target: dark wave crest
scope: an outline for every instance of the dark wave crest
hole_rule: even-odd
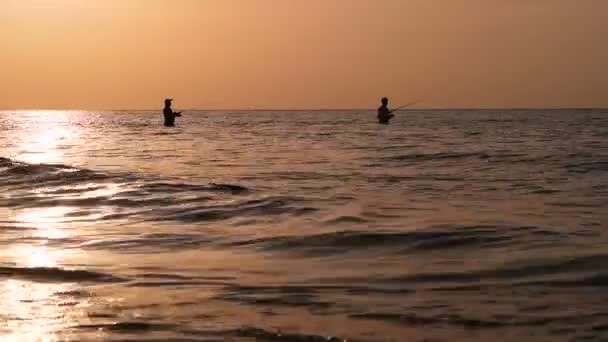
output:
[[[255,248],[272,251],[301,254],[322,255],[361,251],[368,252],[374,250],[407,253],[464,248],[485,248],[502,247],[519,240],[525,237],[529,239],[560,239],[560,233],[538,227],[484,225],[468,226],[449,225],[431,227],[415,231],[405,232],[343,231],[305,236],[301,235],[263,238],[231,242],[230,245],[235,246]]]
[[[247,327],[232,331],[234,336],[246,338],[252,338],[259,341],[296,342],[341,342],[354,341],[332,336],[326,337],[328,336],[309,335],[290,333],[273,332],[259,328]]]
[[[439,153],[415,153],[407,154],[403,155],[391,156],[384,158],[384,160],[391,161],[437,161],[453,159],[465,159],[470,158],[487,159],[491,157],[483,152],[441,152]]]
[[[604,287],[608,285],[608,278],[603,272],[603,267],[608,261],[608,255],[590,255],[586,256],[542,260],[530,262],[504,265],[490,269],[484,269],[454,272],[435,272],[384,278],[377,280],[383,284],[397,284],[401,285],[412,284],[424,285],[429,284],[438,291],[465,290],[471,286],[474,290],[481,286],[499,286],[502,281],[509,281],[509,286],[544,286],[548,288],[555,287],[590,286]],[[559,276],[568,275],[567,280]],[[456,284],[454,288],[451,284]]]
[[[222,220],[236,219],[246,217],[250,218],[283,215],[288,214],[294,216],[303,215],[317,210],[315,208],[303,207],[299,204],[302,200],[292,197],[270,197],[240,201],[233,203],[223,203],[219,205],[213,205],[195,206],[184,209],[179,208],[163,211],[163,215],[158,215],[150,221],[175,221],[187,223],[206,222]]]
[[[84,169],[58,164],[31,164],[15,161],[5,158],[0,158],[0,186],[21,189],[28,189],[34,186],[73,186],[85,183],[95,182],[98,183],[111,178],[111,175]]]
[[[29,164],[15,161],[5,158],[0,158],[0,190],[11,191],[19,191],[19,196],[9,196],[0,198],[0,205],[15,208],[33,208],[66,207],[99,209],[104,207],[123,208],[130,208],[148,212],[152,209],[165,208],[188,205],[205,204],[218,196],[245,195],[253,191],[241,185],[216,183],[204,184],[193,184],[170,179],[160,180],[156,177],[127,173],[101,172],[59,164]],[[116,218],[113,213],[108,215],[104,211],[104,217]]]
[[[112,282],[120,282],[125,280],[112,275],[83,270],[71,270],[59,268],[35,268],[13,267],[0,267],[0,277],[7,278],[16,278],[42,282],[99,282],[103,283]]]

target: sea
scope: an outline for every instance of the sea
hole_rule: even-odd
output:
[[[378,125],[373,110],[322,111],[233,111],[187,110],[173,128],[162,127],[161,109],[152,111],[0,111],[0,341],[226,341],[365,342],[396,341],[608,341],[608,109],[408,110],[399,112],[390,125]]]

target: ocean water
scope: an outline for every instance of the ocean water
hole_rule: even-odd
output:
[[[362,111],[188,111],[175,128],[162,128],[160,111],[0,111],[0,341],[608,341],[608,110],[412,110],[399,113],[390,126],[376,125],[374,113]]]

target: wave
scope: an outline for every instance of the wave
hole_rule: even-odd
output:
[[[176,324],[157,323],[134,321],[126,321],[115,323],[85,324],[70,326],[70,330],[78,330],[107,331],[113,333],[133,334],[138,333],[156,333],[171,332],[190,336],[194,335],[198,338],[179,338],[179,341],[201,341],[200,336],[206,341],[210,338],[219,338],[231,340],[235,338],[248,340],[253,339],[263,341],[290,342],[335,342],[358,341],[356,340],[348,340],[336,337],[330,336],[308,335],[296,333],[273,332],[261,328],[249,327],[245,327],[229,330],[205,330],[199,329],[195,330],[185,329]],[[157,339],[164,341],[165,339]]]
[[[407,325],[453,325],[462,327],[479,329],[484,328],[497,328],[512,325],[508,322],[496,320],[490,320],[464,317],[462,316],[453,314],[449,315],[425,316],[414,314],[384,313],[365,313],[363,314],[353,314],[348,317],[359,319],[364,319],[397,322]]]
[[[13,163],[14,162],[10,159],[2,157],[0,157],[0,168],[6,168],[10,167]]]
[[[43,185],[48,186],[73,185],[85,182],[100,182],[112,178],[112,175],[60,164],[31,164],[15,161],[5,158],[0,158],[0,176],[2,179],[0,186],[17,187],[21,187],[28,188],[34,185],[39,186]]]
[[[202,185],[182,183],[157,182],[153,183],[147,183],[139,185],[136,189],[141,192],[137,194],[152,193],[177,193],[185,191],[221,192],[225,192],[233,194],[240,194],[249,192],[251,189],[237,185],[212,183],[208,185]]]
[[[244,338],[251,338],[264,341],[291,342],[338,342],[357,341],[349,339],[348,340],[337,337],[331,336],[306,335],[293,333],[271,332],[263,329],[251,327],[247,327],[232,331],[232,335]]]
[[[323,223],[331,225],[340,224],[355,224],[366,223],[369,221],[361,217],[355,216],[341,216],[328,220],[327,220]]]
[[[308,207],[302,207],[297,204],[304,200],[293,197],[268,197],[266,198],[247,200],[228,204],[201,206],[183,209],[182,208],[170,209],[162,212],[162,214],[150,219],[150,221],[175,221],[187,223],[206,222],[234,219],[244,217],[249,217],[279,215],[283,215],[288,214],[292,216],[306,215],[319,209]]]
[[[521,265],[505,265],[499,268],[462,272],[440,272],[387,278],[383,278],[381,282],[402,284],[411,283],[431,283],[435,285],[443,283],[456,283],[463,285],[474,283],[479,284],[484,281],[493,280],[509,280],[511,285],[528,286],[535,285],[558,286],[583,286],[587,285],[604,286],[608,285],[608,280],[604,274],[587,275],[602,269],[608,260],[608,255],[591,255],[558,260],[543,260]],[[568,274],[570,278],[575,278],[570,280],[550,279],[542,280],[541,278],[549,276],[558,276],[563,274]],[[578,273],[583,275],[577,279],[574,275]],[[540,280],[533,280],[535,278]]]
[[[323,255],[340,254],[345,252],[368,251],[375,249],[383,251],[390,249],[396,252],[406,253],[461,248],[485,248],[502,247],[512,242],[516,242],[525,237],[529,242],[552,235],[556,238],[560,238],[560,234],[550,230],[537,227],[515,226],[480,225],[463,226],[459,225],[448,225],[444,226],[436,226],[408,232],[340,231],[336,232],[304,236],[290,236],[274,237],[235,241],[228,243],[232,247],[247,247],[271,251],[315,255]],[[348,222],[353,222],[353,218],[343,218]],[[338,218],[338,222],[344,221]]]
[[[543,281],[537,281],[524,283],[518,285],[523,286],[534,286],[557,287],[608,287],[608,274],[604,273],[585,275],[566,280],[562,279]]]
[[[34,268],[14,267],[0,267],[0,277],[9,278],[16,278],[42,282],[99,282],[103,283],[114,282],[121,282],[125,281],[124,279],[108,274],[101,273],[83,270],[71,270],[59,268],[48,268],[38,267]]]
[[[162,192],[154,185],[149,187],[146,185],[134,188],[128,184],[120,185],[124,190],[118,190],[110,195],[90,195],[93,193],[104,188],[94,186],[90,188],[70,189],[43,191],[44,197],[38,194],[26,195],[10,198],[0,199],[0,204],[5,206],[25,208],[32,207],[42,208],[55,207],[89,207],[108,206],[126,208],[160,207],[173,206],[204,202],[214,199],[208,195],[214,193],[242,194],[250,190],[243,187],[227,185],[219,185],[199,186],[187,184],[177,184],[172,187],[167,187],[167,192]],[[182,193],[186,193],[191,196],[184,198],[173,196]],[[68,196],[63,197],[58,195],[82,195],[79,197]]]
[[[547,315],[535,317],[503,315],[490,318],[472,317],[462,314],[449,313],[433,315],[425,315],[409,313],[373,312],[354,314],[348,316],[352,318],[357,319],[375,320],[393,322],[413,326],[456,326],[461,328],[474,329],[491,329],[511,327],[541,327],[553,325],[564,325],[575,324],[579,326],[581,322],[592,320],[602,316],[597,314],[576,314],[566,313],[559,315]],[[598,326],[600,330],[606,330],[605,326]]]
[[[0,198],[0,206],[25,208],[32,207],[95,207],[106,206],[128,208],[163,207],[208,201],[212,199],[212,194],[244,195],[252,192],[252,189],[239,185],[217,183],[203,184],[194,184],[168,180],[159,181],[157,177],[147,176],[129,173],[101,172],[59,164],[29,164],[15,161],[5,158],[0,158],[0,189],[3,187],[10,191],[18,190],[21,195]],[[185,193],[189,196],[179,196]]]
[[[466,159],[470,158],[487,159],[491,157],[491,156],[485,153],[481,152],[459,153],[461,152],[441,152],[437,153],[416,153],[401,155],[386,157],[382,160],[391,161],[438,161],[452,159]]]
[[[21,184],[48,183],[44,185],[75,185],[80,182],[87,181],[97,181],[109,179],[125,182],[130,182],[134,187],[134,191],[141,191],[137,195],[148,193],[173,193],[187,191],[195,191],[226,192],[236,194],[247,193],[251,190],[242,186],[229,184],[213,183],[205,185],[169,182],[156,182],[150,181],[142,176],[136,174],[101,172],[60,164],[31,164],[0,157],[0,175],[3,179],[0,185],[9,186]],[[64,193],[77,192],[77,189],[61,189],[57,191],[67,191]],[[89,186],[86,190],[92,190]]]
[[[127,333],[150,332],[155,332],[170,331],[175,329],[177,325],[171,324],[150,323],[144,322],[120,322],[118,323],[96,324],[87,324],[72,326],[71,329],[86,330],[92,330],[96,331],[103,330],[116,333]]]
[[[157,251],[161,250],[166,251],[173,251],[177,249],[181,250],[188,249],[196,249],[214,243],[214,239],[196,234],[164,234],[157,233],[153,234],[148,234],[136,237],[130,238],[95,240],[85,242],[75,245],[79,249],[104,250],[111,250],[115,252],[132,253],[140,253],[152,249]]]
[[[585,174],[593,172],[608,172],[608,160],[595,160],[593,161],[583,162],[577,163],[573,163],[565,165],[566,170],[570,173],[579,174]]]

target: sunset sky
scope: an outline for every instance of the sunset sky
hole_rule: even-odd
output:
[[[381,96],[390,96],[395,104],[421,99],[420,107],[608,107],[608,0],[0,0],[0,40],[2,47],[0,58],[0,109],[144,109],[161,107],[164,97],[174,97],[177,108],[374,108]]]

